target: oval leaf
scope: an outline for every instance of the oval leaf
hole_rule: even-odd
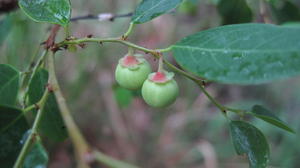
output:
[[[15,161],[22,147],[21,140],[23,136],[23,135],[29,128],[29,127],[24,116],[23,115],[21,110],[12,107],[4,106],[0,106],[0,159],[1,167],[13,167]]]
[[[185,69],[199,76],[207,79],[213,81],[230,84],[255,84],[264,83],[295,76],[300,74],[300,28],[294,27],[286,27],[263,24],[241,24],[235,25],[223,26],[202,32],[186,37],[171,47],[177,62]]]
[[[49,138],[54,141],[60,141],[64,140],[67,136],[67,134],[62,117],[61,117],[60,113],[55,97],[53,93],[52,92],[49,96],[47,101],[44,107],[44,112],[42,117],[41,118],[41,123],[40,128],[41,134],[45,135]],[[48,73],[45,69],[41,69],[37,71],[37,72],[29,85],[28,95],[29,101],[29,105],[36,103],[39,101],[43,94],[48,81]]]
[[[253,168],[266,168],[269,161],[269,147],[265,137],[264,136],[262,132],[252,125],[243,121],[234,121],[230,122],[230,130],[233,143],[234,146],[236,151],[239,155],[243,154],[247,154],[249,162],[250,167]]]
[[[135,24],[139,24],[144,23],[153,19],[177,7],[182,1],[183,0],[143,0],[138,6],[135,11],[132,17],[132,22]]]
[[[62,25],[62,26],[66,26],[69,22],[71,14],[71,8],[69,0],[19,0],[19,5],[26,15],[27,15],[33,20],[39,22],[45,22]]]
[[[295,131],[288,126],[281,120],[271,112],[267,109],[259,105],[255,105],[254,107],[253,105],[251,112],[248,114],[250,114],[267,122],[278,127],[283,129],[292,133],[295,133]]]
[[[225,0],[221,0],[218,5],[218,10],[221,16],[222,16],[222,20],[223,24],[231,24],[242,23],[251,22],[252,20],[252,12],[247,3],[245,0],[229,0],[231,1]]]
[[[19,77],[20,79],[19,71],[17,70],[13,67],[9,65],[5,64],[0,64],[0,104],[5,105],[15,105],[17,97],[19,84]]]

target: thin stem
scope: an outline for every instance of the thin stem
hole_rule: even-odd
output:
[[[177,71],[175,72],[179,73],[192,80],[198,85],[200,89],[207,97],[221,112],[226,115],[227,108],[222,105],[215,100],[206,90],[203,86],[203,84],[205,81],[201,79],[199,79],[184,71],[178,68],[166,60],[164,60],[164,62],[168,67],[174,71]]]
[[[231,107],[226,107],[226,110],[233,112],[240,116],[242,119],[247,113],[248,115],[247,111],[239,109],[229,108]]]
[[[48,57],[49,71],[49,76],[50,84],[53,88],[54,93],[56,97],[59,108],[62,116],[66,125],[68,133],[75,147],[76,153],[76,155],[79,160],[79,165],[83,167],[89,167],[86,156],[88,155],[90,150],[88,145],[72,117],[69,109],[64,98],[57,80],[55,72],[54,59],[54,54],[50,54]]]
[[[30,78],[28,82],[28,84],[25,90],[25,93],[23,97],[23,102],[24,106],[26,104],[26,100],[28,95],[29,88],[29,84],[30,84],[37,71],[44,60],[46,55],[47,55],[48,51],[46,50],[42,52],[42,54],[37,61],[37,62],[34,67],[31,74]]]
[[[15,163],[14,168],[19,168],[23,167],[23,163],[27,153],[28,153],[32,146],[35,141],[34,139],[38,137],[38,129],[41,123],[41,119],[44,111],[43,109],[46,102],[48,98],[49,94],[49,90],[47,89],[46,89],[41,99],[37,104],[38,104],[39,109],[36,116],[34,123],[30,131],[31,131],[30,134],[26,140],[26,141],[18,157],[16,162]]]
[[[167,47],[169,48],[159,49],[156,51],[160,52],[169,52],[172,48],[172,46]]]
[[[235,113],[239,113],[238,114],[243,112],[243,110],[237,109],[226,107],[227,110]]]
[[[61,47],[65,45],[74,44],[79,44],[87,42],[99,42],[97,43],[111,42],[120,43],[127,46],[138,50],[143,51],[147,53],[151,53],[154,57],[158,58],[161,56],[159,56],[161,52],[167,52],[171,50],[171,47],[170,47],[163,49],[148,49],[135,44],[118,38],[107,38],[103,39],[99,38],[82,38],[80,39],[64,41],[63,41],[57,44],[57,47]],[[163,60],[166,65],[173,70],[185,76],[194,81],[197,81],[202,80],[197,78],[182,70],[178,68],[166,60]]]
[[[70,28],[68,24],[65,28],[64,26],[65,32],[65,36],[67,39],[70,35]]]
[[[131,22],[127,31],[123,36],[124,39],[127,39],[129,35],[130,35],[133,30],[135,26],[135,24]]]
[[[37,104],[33,104],[29,106],[24,109],[23,108],[23,112],[24,114],[36,108],[37,108]]]
[[[111,168],[138,168],[137,166],[133,165],[117,160],[102,153],[98,151],[94,151],[93,154],[95,158],[95,160],[96,160],[110,167]]]
[[[192,80],[198,85],[200,89],[213,104],[226,116],[226,114],[227,108],[219,103],[207,92],[203,85],[204,82],[205,84],[205,81],[201,79],[199,79],[180,69],[175,66],[166,60],[164,60],[164,63],[170,68],[174,71],[177,71],[175,72],[179,73]]]
[[[164,62],[169,68],[178,73],[196,82],[200,82],[199,81],[203,82],[205,80],[197,78],[190,74],[178,68],[169,62],[170,61],[164,60]]]
[[[192,80],[198,85],[200,89],[214,105],[226,116],[226,112],[229,111],[235,112],[235,113],[239,114],[243,113],[243,110],[226,107],[217,102],[206,90],[203,85],[204,82],[205,84],[205,80],[201,79],[199,79],[184,71],[178,68],[166,60],[164,60],[164,62],[168,67],[174,71],[175,71]]]
[[[109,42],[113,42],[120,43],[129,47],[135,48],[135,49],[149,53],[154,54],[158,53],[157,52],[157,51],[149,49],[142,47],[130,42],[123,40],[119,38],[107,38],[103,39],[99,38],[82,38],[80,39],[65,41],[62,42],[57,44],[57,47],[61,47],[65,45],[74,44],[79,44],[87,42],[96,42],[100,43]]]
[[[227,111],[226,107],[225,107],[216,101],[206,90],[202,85],[202,83],[198,83],[197,81],[197,84],[202,92],[203,92],[212,103],[223,113],[226,114],[226,109]]]
[[[159,59],[158,72],[163,73],[164,72],[163,63],[163,55],[161,55]]]
[[[87,42],[99,42],[97,43],[111,42],[120,43],[129,47],[129,53],[131,49],[136,49],[147,53],[151,53],[154,57],[159,58],[160,58],[161,52],[167,52],[171,50],[171,47],[164,49],[156,49],[158,50],[152,49],[148,49],[135,44],[118,38],[107,38],[103,39],[99,38],[80,38],[82,39],[70,40],[66,40],[61,42],[57,44],[57,47],[60,47],[71,44],[79,44]],[[179,69],[167,61],[165,60],[163,60],[166,65],[175,71],[176,71],[189,78],[195,81],[200,80],[187,73],[186,72]]]
[[[128,54],[129,56],[133,56],[135,51],[134,52],[134,48],[130,47],[128,47]]]

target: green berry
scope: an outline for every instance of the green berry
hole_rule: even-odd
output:
[[[127,89],[136,90],[134,89],[139,89],[142,87],[143,83],[147,78],[150,73],[152,72],[150,64],[143,58],[142,58],[138,55],[131,56],[127,55],[126,56],[120,59],[115,72],[115,78],[119,85]]]
[[[173,103],[176,99],[178,95],[179,91],[177,83],[173,78],[175,74],[167,72],[161,73],[162,72],[157,72],[155,73],[151,73],[148,78],[144,83],[142,87],[142,94],[143,98],[148,105],[155,107],[165,107]]]

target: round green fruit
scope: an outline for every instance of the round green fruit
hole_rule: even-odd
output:
[[[173,78],[175,74],[167,72],[161,73],[162,72],[157,72],[155,73],[151,73],[148,78],[144,83],[142,87],[142,94],[143,98],[148,105],[161,108],[161,107],[165,107],[173,103],[176,99],[178,95],[179,91],[177,83]]]
[[[147,78],[148,76],[152,71],[150,64],[143,58],[142,59],[139,55],[129,56],[131,55],[126,55],[126,56],[120,59],[115,72],[115,78],[119,85],[127,89],[136,90],[134,89],[139,89],[142,87],[143,83]]]

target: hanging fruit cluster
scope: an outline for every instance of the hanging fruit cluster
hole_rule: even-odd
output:
[[[127,89],[134,90],[141,89],[143,98],[148,105],[161,108],[172,104],[176,99],[178,95],[179,91],[177,83],[174,79],[174,72],[168,72],[163,69],[162,55],[159,60],[159,67],[157,72],[150,73],[152,72],[151,67],[147,60],[143,59],[143,55],[138,54],[134,54],[130,48],[127,55],[120,59],[115,72],[115,78],[119,85]]]

